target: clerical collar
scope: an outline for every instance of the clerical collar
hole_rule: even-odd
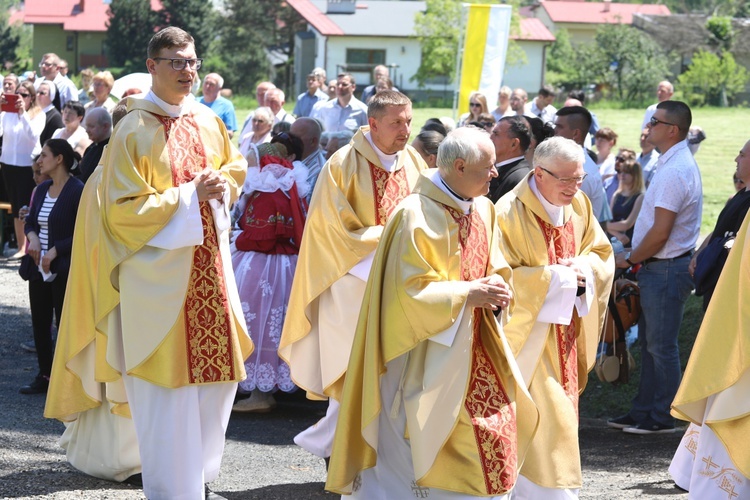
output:
[[[548,202],[541,193],[540,193],[536,184],[534,176],[532,175],[529,180],[529,185],[532,191],[539,200],[548,215],[548,216],[554,227],[561,227],[564,223],[564,207],[554,205]]]
[[[468,214],[470,211],[473,204],[473,199],[468,200],[456,194],[443,180],[438,169],[430,169],[424,173],[439,189],[455,201],[464,214]]]
[[[369,131],[364,134],[369,143],[372,147],[379,159],[381,164],[387,172],[391,172],[394,170],[398,160],[398,152],[393,154],[386,154],[376,146],[373,140]]]
[[[501,162],[496,163],[496,167],[501,167],[510,163],[519,161],[523,159],[525,157],[522,155],[517,157],[501,161]]]
[[[175,118],[188,113],[192,103],[188,96],[186,96],[181,105],[173,105],[168,103],[157,96],[151,88],[144,98],[145,99],[155,104],[171,117]]]

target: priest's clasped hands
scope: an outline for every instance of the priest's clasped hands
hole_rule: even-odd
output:
[[[467,298],[467,306],[473,308],[477,307],[486,308],[494,310],[507,307],[512,297],[512,292],[509,286],[501,276],[494,275],[492,276],[484,277],[470,282],[470,289]]]
[[[207,201],[211,199],[222,200],[226,189],[226,181],[218,170],[206,168],[197,175],[193,180],[196,187],[196,191],[199,201]]]

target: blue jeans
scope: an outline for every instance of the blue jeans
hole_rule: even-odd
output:
[[[683,315],[685,303],[694,287],[692,279],[688,272],[688,266],[691,256],[687,256],[676,259],[655,261],[644,265],[637,275],[640,288],[642,313],[638,325],[638,338],[641,349],[641,365],[639,390],[629,415],[639,423],[649,417],[662,425],[674,425],[674,420],[670,413],[670,407],[679,386],[681,375],[678,345],[678,336]]]

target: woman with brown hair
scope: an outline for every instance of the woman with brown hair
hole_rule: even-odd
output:
[[[459,120],[458,127],[464,126],[473,121],[480,121],[480,115],[484,113],[489,113],[486,97],[485,95],[477,91],[470,93],[469,100],[469,112],[462,115]]]
[[[39,139],[45,125],[45,116],[36,101],[36,90],[31,82],[25,81],[20,84],[17,89],[16,112],[0,112],[0,135],[3,141],[3,148],[0,156],[1,170],[9,199],[11,203],[14,220],[14,226],[18,250],[12,258],[19,259],[25,254],[26,240],[24,232],[24,222],[19,217],[19,210],[30,202],[32,192],[35,186],[32,167],[32,153],[39,144]],[[6,104],[6,94],[1,94],[0,103]]]
[[[617,191],[613,194],[610,205],[613,216],[611,221],[607,222],[607,234],[616,237],[626,247],[630,246],[635,222],[641,209],[645,187],[641,166],[635,160],[635,152],[627,149],[621,149],[615,160],[615,170],[619,183]]]

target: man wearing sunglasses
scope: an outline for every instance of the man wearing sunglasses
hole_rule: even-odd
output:
[[[129,98],[128,111],[110,140],[105,156],[100,190],[102,227],[100,240],[97,306],[101,307],[100,324],[106,325],[107,357],[101,360],[121,374],[127,401],[115,400],[129,405],[140,448],[144,493],[149,499],[204,498],[204,484],[217,478],[224,446],[224,436],[238,382],[245,378],[244,362],[254,349],[246,328],[231,265],[228,236],[230,205],[236,200],[245,177],[246,162],[231,143],[224,123],[214,112],[188,97],[203,61],[196,56],[193,37],[181,29],[169,26],[152,36],[145,65],[152,77],[152,88],[142,99]]]
[[[590,369],[594,366],[596,349],[614,274],[614,264],[611,244],[593,215],[591,202],[581,189],[586,174],[583,165],[585,153],[580,144],[562,137],[552,137],[538,145],[534,155],[532,172],[496,204],[498,225],[502,236],[500,244],[503,255],[513,270],[515,310],[504,330],[540,415],[538,430],[524,464],[515,490],[519,498],[550,499],[576,498],[582,483],[578,430],[578,397],[585,387]]]
[[[637,276],[640,288],[642,312],[639,323],[638,335],[642,356],[639,389],[628,414],[609,420],[609,427],[623,429],[626,433],[639,434],[671,433],[675,431],[674,419],[670,413],[670,406],[680,383],[681,371],[677,339],[683,315],[684,305],[694,286],[688,268],[699,235],[702,215],[702,184],[699,170],[686,142],[692,119],[690,108],[684,102],[667,100],[658,104],[649,124],[647,140],[660,152],[655,174],[646,193],[634,230],[631,252],[617,258],[617,266],[624,269],[642,262]]]

